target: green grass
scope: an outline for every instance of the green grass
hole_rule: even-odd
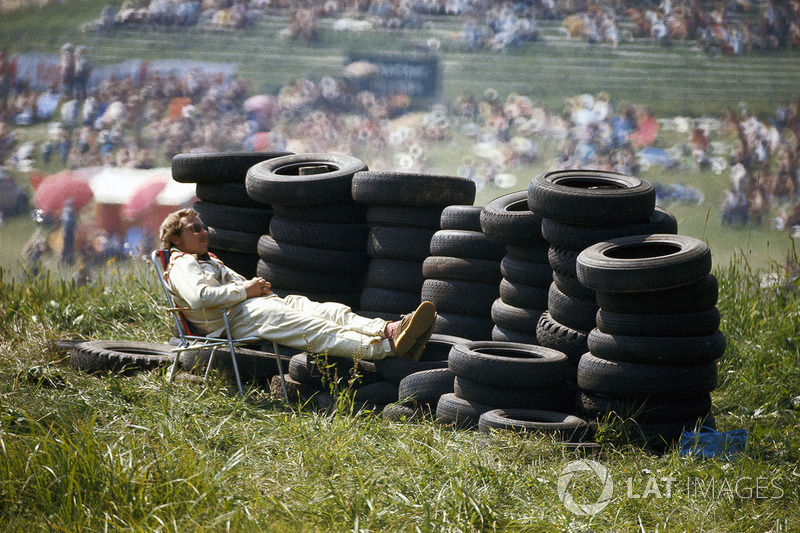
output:
[[[573,516],[558,499],[557,482],[565,467],[580,456],[547,437],[459,430],[431,422],[391,423],[366,413],[317,412],[311,404],[289,408],[259,387],[252,387],[239,399],[230,383],[217,375],[206,385],[181,380],[168,387],[161,372],[92,376],[72,370],[66,354],[52,347],[54,339],[75,337],[164,342],[170,335],[160,307],[156,277],[144,262],[107,266],[93,285],[78,286],[54,273],[35,280],[12,279],[0,270],[0,521],[7,530],[254,531],[651,531],[736,532],[795,531],[800,525],[796,510],[800,500],[796,475],[800,453],[797,384],[800,374],[797,313],[800,295],[795,277],[767,289],[742,260],[715,271],[720,283],[719,307],[729,347],[719,364],[720,382],[713,394],[714,411],[720,430],[746,429],[751,433],[747,453],[734,462],[689,459],[673,451],[659,455],[628,443],[613,424],[603,427],[602,454],[594,458],[610,471],[615,491],[607,508],[592,517]],[[596,478],[578,476],[572,480],[575,500],[591,503],[600,496]]]

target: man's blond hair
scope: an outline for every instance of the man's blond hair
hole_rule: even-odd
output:
[[[173,245],[171,240],[172,236],[179,234],[182,228],[181,219],[185,217],[188,218],[197,217],[198,213],[193,208],[185,208],[171,213],[165,218],[160,227],[159,235],[161,248],[170,249]]]

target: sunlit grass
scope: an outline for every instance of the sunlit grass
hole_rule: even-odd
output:
[[[737,462],[692,460],[673,451],[659,456],[606,432],[599,460],[611,473],[615,491],[607,508],[593,516],[575,516],[559,501],[557,483],[565,466],[580,456],[547,437],[476,433],[431,423],[388,423],[373,415],[315,411],[311,404],[289,408],[266,391],[252,386],[243,399],[224,380],[212,379],[206,386],[185,381],[167,386],[160,370],[130,375],[93,376],[75,372],[51,341],[75,336],[164,342],[170,337],[154,275],[144,262],[103,267],[93,286],[78,286],[54,272],[33,280],[0,278],[0,522],[14,531],[28,529],[174,531],[336,531],[349,530],[394,531],[777,531],[778,524],[788,532],[800,527],[796,511],[800,498],[796,479],[800,449],[798,381],[800,374],[797,311],[800,297],[796,279],[775,264],[776,285],[764,286],[763,276],[737,260],[716,271],[720,284],[719,305],[729,348],[720,362],[720,384],[713,394],[715,416],[721,430],[744,428],[750,432],[749,449]],[[574,497],[590,502],[599,495],[596,479],[575,479]]]

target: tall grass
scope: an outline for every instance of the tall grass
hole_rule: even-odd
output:
[[[720,385],[713,394],[715,414],[720,430],[743,428],[751,432],[747,454],[732,462],[683,458],[675,449],[659,455],[606,433],[598,460],[613,476],[614,494],[607,508],[591,517],[571,514],[559,499],[557,485],[564,468],[582,455],[549,437],[459,430],[427,421],[412,423],[385,422],[373,414],[315,410],[313,403],[289,406],[253,385],[241,399],[225,380],[214,378],[205,386],[181,380],[168,387],[160,370],[132,375],[86,375],[72,370],[64,353],[54,348],[53,339],[76,336],[165,342],[169,335],[154,275],[143,263],[107,265],[92,284],[84,287],[51,273],[34,278],[0,276],[0,500],[0,521],[8,530],[259,531],[754,531],[793,531],[800,528],[797,474],[800,455],[798,379],[800,371],[797,316],[800,300],[795,273],[775,264],[771,286],[764,283],[765,276],[739,259],[715,271],[720,283],[719,305],[729,348],[720,362]],[[575,477],[575,497],[591,503],[600,495],[596,480]]]

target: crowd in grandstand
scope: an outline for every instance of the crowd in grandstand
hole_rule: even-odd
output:
[[[290,24],[282,34],[293,39],[312,41],[319,36],[319,19],[323,17],[357,19],[372,28],[418,28],[425,16],[459,17],[463,20],[459,43],[467,49],[488,48],[500,50],[538,38],[537,21],[560,18],[567,34],[593,44],[604,43],[616,48],[625,37],[646,38],[657,44],[668,45],[676,41],[693,40],[705,51],[731,55],[754,50],[769,50],[781,48],[800,48],[800,4],[775,0],[719,0],[710,5],[699,0],[651,0],[643,2],[628,0],[523,0],[496,2],[484,0],[329,0],[325,2],[270,0],[126,0],[119,10],[106,5],[97,21],[98,31],[109,31],[118,27],[150,25],[161,26],[196,26],[212,29],[245,27],[276,13],[290,13]]]

